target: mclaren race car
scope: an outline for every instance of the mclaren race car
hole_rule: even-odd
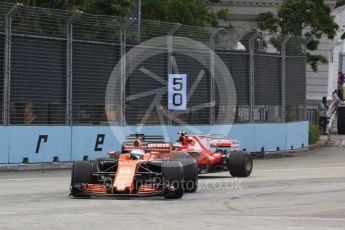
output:
[[[228,140],[216,135],[194,135],[188,136],[186,132],[179,132],[180,136],[176,143],[174,145],[174,153],[186,152],[193,158],[197,160],[198,164],[199,173],[202,174],[210,172],[229,170],[230,174],[235,177],[249,177],[253,168],[253,162],[251,154],[240,150],[239,141],[235,140]]]
[[[109,152],[110,157],[106,158],[99,158],[92,162],[88,161],[82,161],[74,162],[72,172],[70,194],[74,197],[107,196],[141,196],[162,195],[168,199],[177,199],[182,197],[185,192],[194,192],[197,190],[198,178],[198,173],[197,162],[187,154],[172,154],[172,143],[164,142],[162,138],[156,136],[146,137],[143,135],[130,135],[123,144],[121,153]]]

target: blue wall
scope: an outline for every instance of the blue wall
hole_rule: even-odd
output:
[[[59,157],[59,161],[81,160],[86,155],[90,160],[99,157],[105,157],[108,151],[119,150],[126,135],[137,132],[144,133],[148,135],[165,135],[167,140],[174,141],[178,138],[177,131],[184,131],[185,127],[173,126],[147,126],[139,127],[135,126],[117,127],[105,127],[61,126],[0,126],[0,143],[1,147],[0,158],[0,163],[21,163],[24,157],[28,158],[30,163],[41,162],[51,162],[54,157]],[[251,152],[259,152],[263,147],[265,151],[287,150],[296,149],[308,146],[308,122],[296,122],[298,123],[276,124],[243,124],[229,125],[207,126],[190,126],[189,130],[201,133],[209,133],[224,134],[228,138],[241,140],[241,148]]]

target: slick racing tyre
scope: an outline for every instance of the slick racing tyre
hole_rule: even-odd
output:
[[[183,168],[184,178],[184,184],[183,182],[184,187],[184,191],[192,193],[197,191],[198,183],[198,166],[197,161],[193,159],[186,153],[185,152],[186,156],[182,153],[176,153],[175,155],[174,153],[172,159],[178,161],[182,164]]]
[[[233,177],[246,177],[250,176],[253,168],[253,160],[251,154],[247,153],[248,152],[234,151],[236,152],[231,152],[229,157],[227,161],[227,165],[230,173]]]
[[[198,183],[198,166],[196,160],[192,159],[181,159],[178,161],[180,161],[183,167],[184,177],[184,191],[192,193],[197,191]]]
[[[83,195],[78,187],[81,183],[92,183],[93,179],[92,174],[93,166],[92,168],[92,163],[88,161],[78,161],[73,163],[71,179],[71,195],[74,197],[87,197],[87,195]]]
[[[192,193],[197,191],[198,183],[198,168],[197,161],[191,158],[189,154],[184,152],[177,152],[172,155],[172,160],[174,160],[178,161],[182,164],[183,168],[184,178],[184,184],[183,182],[184,191]]]
[[[178,199],[182,197],[184,193],[183,184],[183,168],[180,162],[174,161],[167,161],[162,164],[163,183],[166,187],[164,191],[164,197],[167,199]]]

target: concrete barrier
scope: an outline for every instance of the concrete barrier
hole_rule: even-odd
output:
[[[138,132],[150,135],[165,135],[167,140],[175,142],[178,137],[177,131],[188,131],[202,133],[224,134],[227,138],[240,140],[241,144],[241,149],[252,152],[271,151],[287,151],[287,150],[304,148],[308,146],[308,122],[294,122],[296,123],[276,124],[237,124],[233,125],[197,126],[182,127],[176,126],[145,126],[141,127],[137,126],[116,127],[102,126],[98,127],[94,126],[0,126],[0,143],[1,147],[0,159],[0,163],[11,163],[16,164],[24,162],[33,163],[37,163],[57,161],[62,162],[86,159],[92,160],[98,157],[105,157],[108,151],[120,151],[122,143],[127,135]]]
[[[15,126],[8,126],[9,144],[9,154],[8,163],[20,163],[27,160],[29,163],[44,162],[51,162],[55,160],[58,161],[68,161],[72,158],[70,157],[71,149],[71,127],[57,126],[53,127],[43,126],[33,126],[27,127]]]
[[[121,145],[124,139],[125,138],[117,138],[112,132],[123,133],[123,128],[119,127],[111,127],[105,126],[103,127],[72,127],[72,141],[71,160],[93,159],[107,156],[107,152],[116,150],[117,151],[121,150]]]

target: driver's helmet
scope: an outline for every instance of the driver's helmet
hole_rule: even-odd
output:
[[[142,150],[138,149],[134,149],[130,152],[130,156],[131,155],[133,159],[139,159],[137,160],[143,159],[145,152]]]

